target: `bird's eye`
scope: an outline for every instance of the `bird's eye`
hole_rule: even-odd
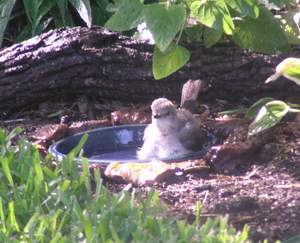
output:
[[[169,110],[168,112],[163,113],[161,114],[157,114],[153,115],[153,118],[157,119],[171,115],[170,114]]]

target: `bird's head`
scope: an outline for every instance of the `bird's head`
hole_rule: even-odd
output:
[[[158,129],[163,133],[168,132],[176,123],[176,108],[174,104],[169,100],[165,98],[158,98],[152,102],[151,108],[152,112],[152,123],[157,125]]]

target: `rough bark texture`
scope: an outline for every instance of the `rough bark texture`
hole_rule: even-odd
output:
[[[266,86],[263,81],[273,72],[276,65],[284,56],[270,56],[244,51],[230,43],[223,43],[209,49],[204,48],[200,43],[187,46],[193,54],[189,63],[179,71],[165,79],[157,81],[153,78],[151,68],[152,46],[105,30],[101,28],[94,28],[90,29],[78,27],[65,29],[54,30],[19,44],[0,50],[0,110],[2,115],[14,110],[23,109],[27,106],[37,104],[42,100],[54,98],[61,96],[72,96],[84,93],[90,96],[95,96],[107,99],[116,99],[131,102],[139,102],[151,100],[156,97],[161,96],[179,100],[182,84],[189,79],[203,79],[207,84],[207,90],[200,96],[206,100],[216,98],[229,100],[252,99],[269,95],[278,98],[292,98],[298,96],[300,88],[288,81],[279,81]],[[292,55],[299,56],[300,48],[295,48]]]

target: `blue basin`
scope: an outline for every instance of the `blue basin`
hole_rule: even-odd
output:
[[[148,162],[150,161],[139,160],[136,156],[137,149],[143,145],[143,139],[142,141],[144,130],[147,125],[139,124],[135,125],[126,125],[110,127],[99,128],[76,134],[59,141],[50,146],[49,151],[54,157],[60,161],[78,144],[82,136],[86,133],[89,135],[87,140],[83,148],[83,156],[87,158],[90,163],[108,164],[112,162],[118,162],[122,163],[133,162]],[[176,161],[200,158],[206,153],[208,147],[209,147],[214,143],[215,137],[209,134],[209,140],[202,150],[190,154],[180,158],[176,158]],[[80,157],[75,159],[80,163]]]

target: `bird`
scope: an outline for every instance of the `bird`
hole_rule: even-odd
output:
[[[271,75],[265,82],[266,83],[268,83],[277,79],[281,76],[283,76],[288,79],[295,82],[296,84],[300,85],[300,59],[298,58],[290,57],[285,59],[276,66],[276,69],[275,74]]]
[[[137,152],[138,159],[142,160],[155,159],[168,160],[183,157],[194,151],[200,150],[202,147],[206,137],[206,133],[198,120],[193,115],[191,112],[184,108],[178,109],[171,101],[166,98],[156,98],[151,105],[152,116],[151,123],[145,128],[143,139],[143,145]]]

